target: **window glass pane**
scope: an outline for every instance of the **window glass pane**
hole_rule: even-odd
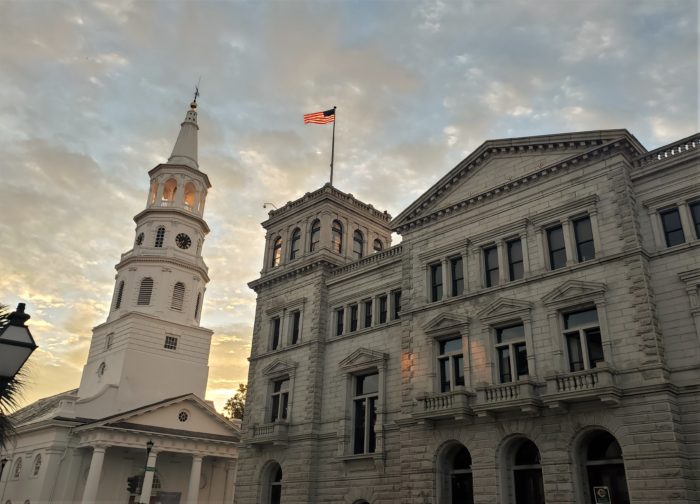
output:
[[[485,272],[486,286],[489,287],[498,284],[499,277],[498,251],[496,246],[484,249]]]
[[[279,345],[280,329],[280,319],[278,318],[274,318],[272,322],[273,322],[273,328],[272,341],[271,345],[273,350],[277,349]]]
[[[373,374],[361,376],[357,376],[356,380],[357,382],[356,395],[364,395],[372,393],[376,393],[378,390],[378,374]]]
[[[271,495],[270,504],[280,504],[281,502],[281,485],[272,485],[270,491]]]
[[[462,294],[464,289],[464,285],[463,262],[462,257],[460,257],[451,259],[451,271],[452,289],[451,296],[457,296]]]
[[[381,296],[379,299],[379,315],[380,319],[379,322],[382,323],[386,323],[387,319],[387,296]]]
[[[316,220],[312,224],[310,239],[310,252],[317,250],[318,244],[320,240],[320,221]]]
[[[292,344],[296,344],[299,338],[300,320],[300,312],[298,311],[293,312],[292,336]]]
[[[439,359],[440,382],[441,386],[440,388],[441,392],[449,392],[451,389],[451,382],[449,370],[449,361],[447,358]]]
[[[464,360],[462,355],[457,356],[453,356],[453,365],[455,376],[455,386],[461,386],[465,385],[464,372]]]
[[[336,311],[336,335],[342,335],[343,333],[344,311],[344,309],[339,309],[337,310]]]
[[[442,265],[439,263],[430,266],[431,290],[431,301],[437,301],[442,299]]]
[[[514,464],[519,466],[522,465],[540,465],[540,454],[538,449],[536,445],[530,440],[526,440],[521,446],[518,450],[515,456]]]
[[[282,396],[282,409],[280,415],[281,419],[287,419],[288,407],[288,393],[284,393],[280,396]]]
[[[553,228],[548,229],[547,232],[551,269],[556,269],[566,265],[566,257],[563,230],[561,226],[558,226]]]
[[[700,239],[700,202],[697,202],[690,205],[690,210],[695,230],[695,237]]]
[[[581,262],[593,259],[595,255],[592,232],[590,218],[587,217],[573,221],[577,249],[578,261]]]
[[[509,347],[501,347],[497,349],[498,353],[500,383],[507,383],[513,381],[512,378],[510,366],[510,360]]]
[[[399,312],[400,314],[401,306],[401,291],[397,291],[393,293],[394,298],[393,319],[399,319],[400,317]]]
[[[566,340],[569,358],[570,370],[572,372],[579,371],[584,369],[583,355],[579,333],[575,332],[566,335]]]
[[[272,397],[271,414],[271,422],[273,422],[277,420],[279,412],[279,395],[273,395]]]
[[[352,332],[357,330],[358,320],[358,307],[357,305],[354,305],[350,306],[350,331]]]
[[[366,407],[365,409],[366,399],[355,400],[354,435],[354,454],[364,453],[365,431],[365,423]]]
[[[586,340],[588,348],[589,360],[589,364],[590,368],[595,368],[598,362],[604,362],[604,356],[602,344],[601,335],[599,328],[585,329]]]
[[[375,430],[376,416],[377,413],[376,408],[376,398],[369,398],[369,412],[370,416],[369,421],[369,427],[368,452],[373,454],[376,450],[376,434]]]
[[[509,267],[509,276],[511,281],[521,279],[523,276],[523,267],[522,246],[521,239],[509,241],[507,244]]]
[[[524,326],[521,324],[513,326],[498,329],[497,332],[498,343],[503,343],[511,341],[516,341],[524,339]]]
[[[461,353],[462,347],[462,342],[461,338],[455,338],[450,340],[440,341],[440,354],[443,354],[451,352],[460,351]]]
[[[363,254],[363,246],[364,242],[362,233],[358,230],[356,230],[353,235],[353,252],[356,259],[362,258]]]
[[[684,243],[685,239],[678,209],[675,208],[670,210],[660,213],[667,246],[672,246]]]
[[[364,304],[364,328],[371,327],[372,323],[372,305],[373,305],[372,301],[366,301]]]
[[[342,225],[338,220],[332,222],[332,250],[336,253],[340,254],[342,250],[342,234],[343,230]]]
[[[516,355],[516,369],[518,378],[528,375],[528,365],[527,356],[526,345],[527,344],[523,343],[513,345],[514,351]]]
[[[597,311],[596,308],[591,308],[586,310],[570,313],[564,315],[565,328],[569,329],[573,327],[585,325],[596,324],[598,323]]]

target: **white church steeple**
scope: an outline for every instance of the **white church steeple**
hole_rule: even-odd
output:
[[[150,185],[145,209],[133,217],[136,224],[133,248],[122,255],[116,269],[114,294],[106,322],[94,328],[88,359],[83,371],[79,392],[80,415],[90,417],[93,413],[103,416],[108,412],[116,413],[148,403],[188,393],[204,397],[208,375],[208,358],[212,332],[199,326],[205,288],[209,280],[207,267],[201,255],[204,241],[209,229],[203,215],[207,192],[211,186],[207,175],[199,170],[197,158],[197,101],[190,104],[169,160],[149,171]]]

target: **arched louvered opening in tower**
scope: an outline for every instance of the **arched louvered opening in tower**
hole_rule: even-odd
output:
[[[196,319],[198,319],[200,310],[201,297],[201,293],[198,293],[196,302],[195,306],[194,317]]]
[[[123,296],[124,286],[125,285],[124,281],[120,281],[119,285],[118,286],[116,295],[114,309],[116,310],[120,309],[122,301]]]
[[[142,279],[139,290],[137,301],[137,305],[150,305],[151,298],[154,284],[153,278],[147,277]]]
[[[185,286],[182,282],[178,282],[174,285],[171,304],[171,308],[175,310],[181,311],[183,306],[185,291]]]
[[[161,248],[163,247],[165,232],[165,227],[161,226],[157,229],[154,245],[157,248]]]
[[[188,182],[185,186],[184,193],[184,203],[185,207],[189,210],[194,210],[195,205],[196,193],[196,187],[192,182]]]

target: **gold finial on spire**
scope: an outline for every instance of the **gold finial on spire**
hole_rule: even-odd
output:
[[[200,94],[198,88],[201,81],[201,75],[196,86],[195,87],[194,99],[190,105],[191,109],[193,109],[193,110],[197,108],[197,99]]]

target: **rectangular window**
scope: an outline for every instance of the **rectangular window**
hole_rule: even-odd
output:
[[[167,336],[165,337],[164,348],[167,349],[172,350],[176,350],[177,348],[178,338],[173,336]]]
[[[442,299],[442,291],[443,287],[442,276],[442,263],[437,263],[430,265],[430,274],[431,296],[430,298],[432,302],[438,301]]]
[[[367,328],[371,327],[372,323],[372,310],[373,304],[371,300],[368,300],[364,302],[364,327]]]
[[[350,332],[353,332],[357,330],[358,326],[358,305],[356,304],[350,306]]]
[[[458,337],[452,339],[440,341],[439,346],[438,364],[440,373],[440,392],[448,392],[454,390],[456,386],[464,386],[465,382],[464,377],[464,359],[462,349],[462,338]]]
[[[587,216],[573,221],[574,233],[576,242],[577,256],[578,262],[584,262],[595,258],[595,252],[590,217]]]
[[[695,236],[698,239],[700,239],[700,201],[690,204],[689,207],[694,226]]]
[[[596,307],[585,310],[564,314],[565,337],[570,370],[572,372],[595,368],[599,362],[604,362],[604,354]]]
[[[496,348],[498,360],[498,366],[499,378],[501,383],[507,383],[522,379],[528,375],[528,366],[524,327],[522,324],[497,329],[497,343]]]
[[[275,317],[271,319],[271,350],[277,350],[280,344],[280,317]]]
[[[271,398],[271,409],[270,422],[281,421],[286,420],[288,416],[289,384],[289,378],[284,379],[273,382],[273,388]]]
[[[660,217],[661,217],[666,244],[669,247],[681,244],[685,242],[685,238],[678,208],[673,208],[660,213]]]
[[[499,281],[499,270],[498,251],[497,246],[494,246],[483,249],[484,258],[485,278],[486,287],[498,285]]]
[[[401,304],[401,290],[392,292],[393,300],[392,320],[396,320],[400,318]]]
[[[566,266],[566,254],[563,230],[563,227],[561,225],[547,229],[547,236],[549,253],[550,269],[554,270]]]
[[[109,333],[106,337],[105,350],[107,350],[111,349],[113,342],[114,335],[113,333]]]
[[[379,384],[379,378],[377,373],[355,377],[355,385],[353,401],[354,408],[353,425],[353,454],[372,453],[376,452],[376,432],[375,427],[377,412],[377,408]]]
[[[291,335],[291,345],[298,343],[300,334],[300,322],[301,314],[299,310],[297,310],[292,312]]]
[[[506,242],[507,248],[509,271],[509,280],[512,281],[523,278],[524,274],[524,266],[522,250],[522,243],[520,238]]]
[[[457,296],[462,295],[464,291],[464,281],[463,260],[461,256],[450,259],[450,263],[451,285],[451,296]]]
[[[343,334],[344,328],[344,309],[342,308],[338,308],[335,313],[336,319],[336,335],[338,336]]]
[[[382,324],[387,322],[388,297],[385,295],[379,297],[379,323]]]

